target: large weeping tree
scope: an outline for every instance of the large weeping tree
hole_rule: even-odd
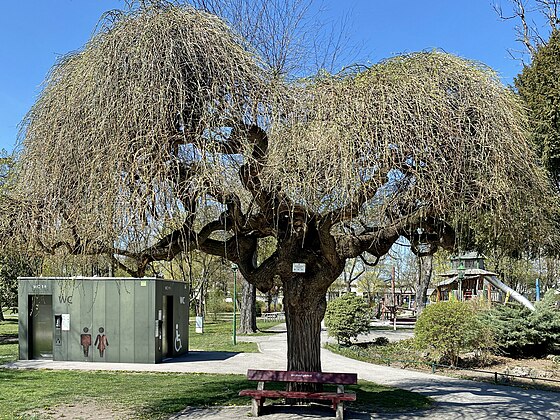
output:
[[[282,282],[288,333],[288,369],[320,371],[320,323],[325,313],[327,289],[344,270],[346,260],[368,253],[370,262],[385,255],[400,236],[410,239],[413,251],[421,256],[455,246],[459,224],[467,218],[478,219],[489,229],[508,230],[523,213],[523,201],[545,198],[548,187],[525,137],[523,112],[512,94],[483,66],[438,52],[411,54],[337,76],[325,74],[292,83],[280,80],[276,71],[271,76],[252,49],[215,16],[188,8],[158,2],[127,13],[111,14],[94,37],[81,51],[63,58],[49,74],[42,93],[24,121],[18,173],[8,197],[2,197],[2,240],[8,245],[48,254],[105,254],[134,277],[148,274],[150,265],[195,249],[235,262],[244,278],[264,293],[273,287],[276,278]],[[270,237],[274,247],[262,262],[255,258],[259,241]],[[305,269],[294,270],[293,263],[305,263]]]

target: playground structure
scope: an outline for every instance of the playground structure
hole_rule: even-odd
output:
[[[435,290],[435,295],[436,301],[448,300],[452,294],[456,299],[463,301],[472,299],[479,296],[487,298],[489,302],[499,300],[495,289],[502,292],[507,296],[515,300],[532,311],[535,310],[534,306],[529,300],[519,293],[499,280],[496,273],[484,269],[484,258],[477,253],[468,253],[451,259],[452,265],[452,270],[440,275],[447,278],[438,283]]]

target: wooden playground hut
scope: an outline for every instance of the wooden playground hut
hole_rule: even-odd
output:
[[[475,252],[471,252],[452,258],[451,261],[452,269],[449,271],[440,275],[446,279],[436,284],[435,294],[436,301],[449,300],[452,294],[459,301],[469,300],[478,297],[484,297],[489,302],[500,302],[504,301],[504,296],[509,294],[511,298],[516,300],[533,311],[535,307],[527,299],[511,288],[503,283],[498,278],[498,274],[486,270],[484,266],[484,259],[485,257]]]

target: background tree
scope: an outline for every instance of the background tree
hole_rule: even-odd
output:
[[[496,8],[502,19],[515,20],[516,26],[517,40],[523,48],[511,52],[513,58],[521,60],[524,64],[522,73],[514,80],[517,91],[527,107],[529,116],[529,131],[539,157],[549,172],[551,178],[558,188],[560,178],[559,153],[560,149],[558,120],[559,110],[557,98],[559,93],[558,76],[558,32],[560,28],[559,10],[560,4],[559,0],[509,0],[503,11],[499,4]],[[550,280],[550,274],[554,272],[553,268],[557,263],[558,249],[552,245],[558,240],[551,240],[543,247],[539,235],[533,236],[524,229],[519,229],[525,243],[522,247],[511,246],[508,242],[495,241],[500,234],[492,233],[487,237],[485,246],[477,248],[491,257],[489,269],[506,274],[506,280],[511,279],[511,286],[521,289],[533,288],[534,278],[529,269],[519,270],[528,263],[539,266],[544,258],[547,262],[548,269],[538,269],[542,284],[546,287],[555,282]],[[479,230],[475,235],[480,237],[483,232]],[[537,206],[534,211],[541,211]],[[525,281],[532,276],[532,281]]]
[[[156,267],[155,271],[160,273],[166,278],[170,278],[184,281],[189,283],[190,289],[190,297],[191,303],[197,316],[204,316],[206,313],[206,301],[210,290],[215,289],[219,289],[225,293],[229,277],[231,277],[231,270],[223,264],[222,259],[210,254],[203,253],[197,250],[193,250],[189,252],[177,255],[172,261],[161,261],[153,265]]]
[[[353,49],[346,45],[346,26],[344,21],[325,24],[316,13],[312,13],[315,0],[190,0],[189,2],[196,7],[221,17],[254,48],[274,76],[291,78],[316,72],[322,69],[333,71],[336,65],[345,57],[352,56]]]
[[[387,289],[388,285],[386,282],[388,277],[390,274],[390,268],[385,267],[384,264],[380,264],[368,269],[357,281],[358,290],[367,295],[367,302],[369,307],[373,307],[375,303],[379,302]]]
[[[530,64],[524,67],[522,71],[515,80],[515,85],[520,95],[527,105],[529,110],[529,118],[531,134],[544,164],[557,184],[560,185],[560,29],[555,29],[547,42],[538,45]]]
[[[113,13],[81,51],[63,58],[50,73],[43,91],[26,118],[22,131],[23,149],[11,195],[2,199],[1,237],[3,244],[43,253],[107,254],[118,268],[142,277],[155,261],[168,260],[195,249],[235,262],[246,280],[265,293],[279,277],[283,288],[287,327],[288,369],[320,371],[320,323],[326,311],[326,290],[342,272],[347,260],[365,253],[374,259],[385,255],[400,236],[406,237],[417,255],[455,246],[455,223],[467,215],[471,220],[491,212],[490,227],[514,230],[527,200],[538,203],[550,196],[547,183],[526,140],[523,111],[514,97],[486,67],[438,52],[411,54],[335,76],[324,74],[291,84],[271,74],[246,42],[215,16],[161,1],[122,13]],[[274,237],[276,249],[260,264],[255,256],[260,238]],[[210,221],[202,218],[209,205],[222,211]],[[547,218],[531,214],[540,232],[547,228]],[[293,262],[306,263],[305,273],[292,272]]]
[[[364,263],[358,258],[352,258],[347,261],[345,268],[342,273],[342,280],[344,283],[346,292],[352,292],[352,285],[359,277],[365,273],[366,267]]]
[[[0,320],[4,321],[3,309],[16,308],[18,296],[17,290],[17,277],[22,276],[31,276],[36,274],[38,270],[37,264],[32,264],[33,261],[29,258],[18,253],[4,252],[0,257]],[[3,149],[0,152],[0,193],[7,194],[9,186],[9,179],[13,174],[14,158]]]
[[[9,254],[0,255],[0,320],[4,320],[3,309],[13,309],[18,307],[18,290],[17,277],[30,277],[38,275],[41,264],[39,259],[29,257],[25,255]]]
[[[494,8],[502,20],[515,20],[516,24],[515,29],[517,37],[517,41],[522,44],[523,49],[519,51],[510,51],[512,57],[527,62],[524,58],[528,55],[530,60],[537,52],[540,46],[546,43],[550,33],[556,30],[560,30],[560,0],[508,0],[505,9],[502,6],[501,2],[496,3]]]

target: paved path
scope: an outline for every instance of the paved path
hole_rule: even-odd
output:
[[[345,372],[357,372],[359,378],[420,393],[433,398],[436,402],[435,408],[421,413],[392,415],[384,414],[347,413],[347,419],[387,418],[392,419],[507,419],[560,419],[560,393],[524,389],[457,379],[436,375],[371,364],[350,359],[322,349],[322,366],[324,371]],[[159,364],[59,362],[35,360],[14,362],[6,367],[23,368],[121,370],[172,372],[225,373],[245,374],[248,369],[286,369],[286,335],[282,333],[271,334],[255,337],[238,337],[242,340],[258,342],[261,353],[218,353],[193,351],[183,358]],[[207,420],[247,419],[249,407],[214,407],[210,408],[189,408],[172,419],[203,418]],[[331,411],[316,407],[306,409],[302,407],[272,407],[263,420],[316,418],[333,415]]]

